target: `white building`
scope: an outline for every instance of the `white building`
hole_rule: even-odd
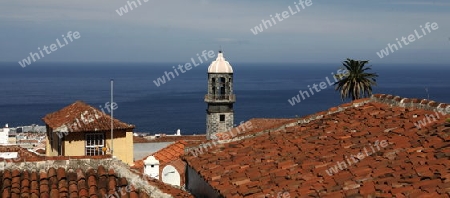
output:
[[[0,144],[8,144],[9,134],[10,128],[9,130],[8,124],[5,124],[5,127],[1,129],[0,130]]]

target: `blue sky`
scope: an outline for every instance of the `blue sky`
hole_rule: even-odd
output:
[[[141,1],[142,5],[121,16],[115,11],[128,3],[123,0],[83,0],[71,1],[49,0],[33,1],[16,0],[0,2],[0,61],[11,61],[16,62],[25,58],[32,52],[38,52],[37,48],[54,43],[69,31],[80,31],[81,38],[38,61],[66,61],[151,62],[187,62],[203,50],[218,50],[221,45],[229,62],[283,62],[306,63],[325,63],[340,62],[346,58],[367,59],[373,64],[380,63],[448,63],[450,59],[450,2],[446,0],[379,0],[375,1],[361,0],[346,0],[336,1],[312,0],[313,5],[255,35],[250,30],[271,16],[288,10],[288,6],[294,7],[294,1],[270,1],[230,0],[226,1],[208,0],[189,0]],[[395,39],[412,34],[427,22],[437,22],[440,28],[423,37],[382,59],[375,54],[391,43],[396,43]]]

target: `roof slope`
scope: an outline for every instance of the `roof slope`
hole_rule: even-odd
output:
[[[432,111],[432,108],[441,110],[449,105],[424,100],[404,99],[397,97],[381,95],[375,95],[369,99],[364,99],[332,108],[328,111],[308,116],[291,123],[260,130],[259,133],[225,142],[209,149],[202,155],[194,156],[184,156],[189,166],[196,170],[208,183],[225,197],[263,197],[268,195],[275,196],[279,193],[288,192],[291,197],[305,196],[322,197],[390,197],[394,196],[399,197],[450,197],[450,128],[444,125],[446,115]],[[420,120],[425,123],[419,127],[416,126]],[[428,122],[432,115],[437,118]]]
[[[138,197],[142,198],[149,197],[159,198],[180,197],[192,197],[189,193],[180,188],[174,187],[138,173],[120,160],[108,158],[97,158],[105,156],[90,156],[96,159],[88,158],[70,158],[62,156],[55,157],[45,157],[44,159],[28,158],[13,159],[0,162],[0,197],[71,197],[75,198],[80,197],[129,197],[127,198]]]
[[[2,182],[0,182],[2,191],[1,197],[78,197],[82,198],[95,197],[99,198],[116,196],[134,198],[143,198],[150,197],[146,193],[136,189],[133,185],[129,185],[127,179],[122,177],[117,177],[113,169],[107,171],[102,165],[97,168],[86,171],[79,169],[75,171],[68,171],[63,168],[56,169],[52,167],[45,171],[32,171],[15,169],[11,170],[4,170],[0,171],[1,179]]]
[[[154,156],[157,160],[159,160],[161,166],[164,165],[169,162],[174,161],[181,158],[180,157],[185,153],[184,151],[186,143],[187,145],[186,141],[181,140],[171,144],[164,148],[154,153],[143,158],[144,159],[137,160],[132,168],[137,169],[143,172],[144,164],[144,162],[143,162],[146,158],[150,156]]]
[[[18,156],[18,158],[25,159],[35,158],[40,156],[35,153],[28,151],[28,150],[17,145],[10,145],[6,146],[4,145],[0,145],[0,153],[9,152],[17,152]],[[18,161],[21,159],[4,159],[0,157],[0,161],[6,160],[13,161]]]
[[[42,120],[55,132],[84,132],[105,131],[109,131],[111,128],[111,117],[103,112],[81,101],[77,101],[72,104],[60,110],[46,115]],[[124,123],[114,118],[114,130],[130,130],[135,128],[135,126],[130,124]]]

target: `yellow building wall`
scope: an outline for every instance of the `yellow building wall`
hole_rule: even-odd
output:
[[[68,133],[64,138],[64,143],[63,141],[64,147],[64,156],[84,156],[85,154],[85,133],[81,132],[74,132],[72,133]]]
[[[58,142],[58,137],[56,133],[52,132],[52,130],[48,128],[47,129],[46,146],[46,156],[58,156],[58,150],[57,146]]]
[[[118,132],[115,131],[113,135],[114,138],[113,143],[113,155],[117,157],[120,160],[130,165],[134,164],[133,163],[133,132],[117,131]],[[106,134],[106,144],[109,150],[111,147],[111,135],[108,131]],[[110,154],[109,151],[108,154]]]
[[[133,160],[133,132],[115,131],[113,135],[114,139],[113,143],[114,145],[114,156],[126,163],[132,166]],[[84,132],[73,132],[68,134],[64,136],[64,140],[62,143],[64,156],[85,156],[85,151],[86,137]],[[49,135],[47,136],[46,155],[49,156],[58,156],[58,150],[57,146],[58,142],[58,136],[54,132],[49,134],[53,134],[53,149],[50,144],[50,139]],[[110,154],[111,142],[111,137],[110,132],[98,132],[104,134],[106,140],[105,145],[108,150],[105,154]],[[97,133],[95,132],[89,132],[92,133]]]

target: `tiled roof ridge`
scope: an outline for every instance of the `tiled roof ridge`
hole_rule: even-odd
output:
[[[384,103],[393,106],[401,107],[406,108],[412,108],[421,109],[440,112],[445,112],[445,108],[449,106],[450,106],[449,104],[443,103],[439,103],[435,101],[426,99],[408,98],[403,98],[399,96],[396,96],[388,94],[373,94],[370,98],[371,101],[376,102]]]
[[[268,133],[275,131],[282,130],[286,128],[287,127],[293,126],[297,124],[294,120],[293,122],[292,122],[281,124],[277,126],[276,125],[271,127],[271,128],[255,133],[241,136],[237,136],[230,139],[222,140],[218,140],[218,143],[222,144],[225,143],[229,143],[238,141],[243,140],[249,138],[255,137]]]
[[[54,169],[63,168],[66,170],[75,170],[80,169],[86,171],[91,169],[95,169],[100,166],[103,166],[106,170],[113,169],[118,176],[126,178],[135,188],[145,192],[153,197],[158,198],[172,198],[173,196],[165,193],[157,187],[151,185],[143,178],[142,178],[137,174],[131,171],[129,166],[121,161],[117,159],[107,158],[109,159],[88,159],[66,160],[49,160],[37,162],[0,162],[0,171],[11,169],[11,170],[18,169],[22,171],[27,171],[46,170],[50,168],[56,168]]]
[[[298,119],[296,122],[285,123],[268,129],[263,130],[259,132],[247,135],[241,136],[237,136],[230,139],[224,140],[219,140],[218,143],[228,143],[238,141],[245,139],[259,136],[268,133],[281,130],[285,130],[287,127],[291,127],[300,124],[306,124],[310,122],[318,119],[322,119],[325,115],[329,115],[343,111],[347,109],[361,106],[371,102],[377,102],[405,108],[415,108],[434,111],[441,112],[445,112],[445,108],[450,105],[445,103],[439,103],[435,101],[426,99],[415,99],[405,98],[388,94],[373,94],[370,98],[366,98],[358,99],[348,103],[345,103],[336,107],[331,107],[328,111],[323,111],[308,115]],[[251,121],[252,119],[248,120]]]
[[[207,144],[213,142],[220,144],[233,142],[245,139],[258,136],[264,134],[268,132],[274,131],[273,129],[276,128],[275,131],[279,129],[280,127],[284,127],[287,125],[295,125],[294,122],[296,121],[291,121],[293,122],[279,124],[271,125],[270,128],[263,129],[263,131],[258,132],[246,135],[237,135],[228,139],[220,140],[222,139],[215,139],[207,140],[203,141],[197,145],[188,147],[185,147],[185,153],[190,153],[188,152],[204,144]],[[222,134],[229,133],[233,130],[240,127],[248,122],[252,122],[256,120],[260,120],[262,119],[270,121],[270,120],[274,120],[275,118],[253,118],[241,124],[240,125],[235,127],[228,131],[223,132],[219,132],[218,134]],[[289,120],[293,120],[294,119],[286,118],[282,118],[284,119],[275,119],[277,120],[285,120],[288,122]]]
[[[69,159],[64,156],[46,157],[39,160],[12,160],[0,161],[0,170],[6,169],[19,168],[22,170],[38,170],[43,168],[47,168],[47,169],[52,167],[56,169],[62,167],[68,169],[77,169],[79,168],[86,171],[92,168],[100,165],[107,166],[113,161],[120,161],[116,159],[112,159],[109,154],[108,156],[102,156],[101,158],[98,156],[88,156],[91,158],[86,158],[86,156],[82,156],[76,157],[73,156]],[[83,157],[85,158],[78,158]]]
[[[307,115],[303,117],[299,118],[295,121],[273,126],[267,129],[263,129],[258,132],[246,135],[238,136],[229,139],[223,140],[216,140],[219,144],[235,142],[238,141],[263,135],[271,132],[284,130],[289,127],[295,126],[299,124],[305,124],[315,120],[322,119],[326,115],[337,113],[345,110],[348,108],[358,107],[370,102],[370,98],[359,99],[348,103],[345,103],[337,107],[331,107],[328,111],[324,111],[313,114]],[[203,143],[211,142],[215,140],[210,140]],[[190,148],[187,148],[187,152],[194,147]],[[248,120],[251,121],[255,119],[255,118]],[[288,120],[290,119],[285,119]]]
[[[162,164],[167,163],[167,162],[162,160],[163,159],[157,159],[162,155],[163,155],[169,151],[173,151],[173,147],[177,147],[181,144],[184,147],[187,145],[187,142],[183,140],[179,140],[159,150],[152,154],[150,155],[156,157],[156,159],[160,160],[160,162],[163,161]],[[184,148],[182,149],[183,153],[178,154],[178,157],[184,155]],[[168,162],[175,160],[176,159],[173,159]],[[177,155],[171,155],[172,157]]]
[[[168,146],[165,147],[160,150],[159,150],[152,154],[156,154],[162,152],[164,150],[169,149],[167,148],[178,144],[186,145],[188,143],[184,140],[177,140],[177,141],[173,143],[168,145]]]

